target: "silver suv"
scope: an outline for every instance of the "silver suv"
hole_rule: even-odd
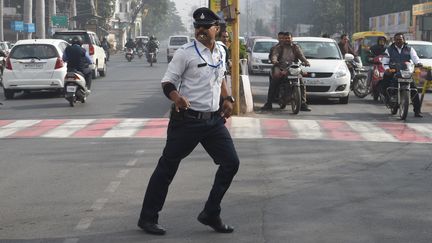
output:
[[[53,38],[58,39],[62,39],[70,43],[74,37],[79,36],[83,41],[83,47],[88,51],[90,56],[93,60],[94,65],[93,70],[93,78],[95,78],[99,75],[105,77],[107,69],[106,60],[106,55],[104,50],[99,39],[95,33],[91,31],[83,30],[67,30],[65,31],[58,31],[54,33]]]

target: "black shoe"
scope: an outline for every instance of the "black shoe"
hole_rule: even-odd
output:
[[[311,111],[311,110],[308,106],[307,104],[302,104],[300,108],[301,111]]]
[[[414,117],[422,118],[424,116],[419,112],[415,112]]]
[[[272,105],[267,103],[266,104],[265,103],[263,107],[261,107],[261,110],[272,110]]]
[[[137,226],[138,224],[138,227],[145,231],[147,233],[157,235],[164,235],[166,232],[166,230],[158,224],[156,223],[144,221],[139,220]]]
[[[198,219],[198,221],[205,225],[209,226],[215,230],[216,232],[223,233],[232,233],[234,230],[234,228],[228,225],[222,223],[220,216],[210,217],[206,212],[202,211],[199,215],[197,219]]]

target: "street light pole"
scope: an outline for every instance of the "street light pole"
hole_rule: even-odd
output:
[[[4,41],[4,37],[3,26],[4,25],[3,20],[4,12],[3,14],[4,0],[0,0],[0,41]]]
[[[32,23],[32,0],[24,0],[24,4],[23,15],[24,15],[23,22],[27,24]],[[28,32],[25,38],[27,39],[31,39],[32,37],[32,33],[30,32]]]
[[[45,39],[46,36],[45,31],[45,1],[43,0],[36,0],[36,34],[38,38]]]
[[[232,0],[232,6],[234,9],[234,17],[233,15],[234,20],[232,24],[233,40],[231,53],[232,63],[231,77],[232,79],[232,96],[234,96],[236,100],[234,104],[234,108],[233,115],[240,115],[240,102],[241,104],[240,95],[240,70],[239,65],[240,67],[239,60],[239,26],[240,28],[239,21],[239,0]]]

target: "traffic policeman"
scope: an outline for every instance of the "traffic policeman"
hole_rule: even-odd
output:
[[[196,40],[186,44],[176,51],[162,80],[163,93],[173,102],[167,133],[166,145],[155,169],[149,181],[144,198],[138,226],[146,232],[152,234],[162,235],[166,233],[165,229],[158,224],[158,217],[166,198],[169,186],[175,175],[181,160],[190,154],[200,142],[218,167],[213,185],[204,208],[198,216],[198,221],[213,228],[216,232],[225,233],[232,233],[234,228],[223,223],[220,217],[221,209],[220,204],[233,179],[239,168],[239,159],[230,134],[224,124],[227,118],[231,116],[234,100],[229,94],[224,76],[226,70],[225,55],[224,49],[214,41],[219,29],[219,17],[208,8],[198,8],[193,14]]]

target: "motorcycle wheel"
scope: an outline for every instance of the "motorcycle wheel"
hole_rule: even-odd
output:
[[[287,96],[288,96],[287,92],[288,92],[287,88],[285,84],[281,84],[279,88],[279,97],[278,101],[280,108],[281,109],[285,109],[288,102]]]
[[[400,98],[401,96],[401,99],[399,105],[399,115],[401,120],[405,120],[407,116],[409,107],[409,98],[408,91],[401,91]]]
[[[291,101],[291,106],[293,114],[298,114],[300,110],[301,102],[301,95],[300,88],[299,86],[295,86],[292,88]]]
[[[369,92],[368,91],[367,82],[367,78],[365,77],[355,77],[353,81],[353,91],[356,96],[360,98],[363,98],[367,96]]]
[[[70,106],[73,107],[75,106],[75,102],[74,97],[70,97],[66,99],[68,100]]]
[[[391,107],[390,111],[391,109],[391,114],[394,115],[398,112],[399,107],[397,104],[392,107]]]

